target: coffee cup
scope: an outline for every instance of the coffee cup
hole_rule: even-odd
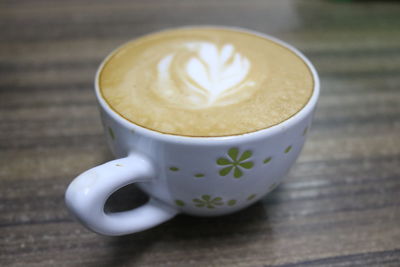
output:
[[[81,174],[73,180],[66,191],[65,198],[67,206],[80,222],[95,232],[106,235],[123,235],[146,230],[171,219],[181,213],[197,216],[218,216],[237,212],[258,201],[279,185],[299,155],[306,139],[316,105],[319,93],[319,79],[316,71],[308,59],[295,48],[273,37],[253,31],[227,27],[218,29],[249,34],[276,44],[290,52],[302,62],[309,72],[312,82],[309,96],[298,110],[280,122],[258,130],[251,130],[241,133],[204,136],[195,136],[161,131],[133,122],[120,113],[105,97],[102,91],[101,76],[105,66],[116,53],[112,52],[103,62],[98,69],[95,80],[95,91],[108,144],[117,159],[93,168]],[[139,207],[128,211],[108,213],[103,210],[109,195],[128,184],[135,184],[149,196],[149,202]],[[196,30],[196,27],[183,29],[186,31]]]

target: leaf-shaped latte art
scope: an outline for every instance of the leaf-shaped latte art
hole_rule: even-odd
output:
[[[175,82],[175,86],[180,86],[179,92],[184,92],[185,98],[194,108],[201,108],[222,105],[231,103],[237,93],[239,102],[241,89],[254,83],[247,79],[250,69],[250,62],[246,57],[235,51],[235,47],[231,44],[226,44],[220,48],[215,44],[208,42],[197,42],[187,44],[185,48],[190,52],[188,57],[184,57],[186,61],[179,64],[175,64],[179,67],[174,68],[173,59],[178,55],[170,54],[161,59],[158,64],[158,78],[162,80],[164,84],[171,81],[171,76],[178,71],[179,82]],[[165,92],[164,95],[171,95]]]

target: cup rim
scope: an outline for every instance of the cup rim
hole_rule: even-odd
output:
[[[201,145],[207,143],[207,144],[224,141],[227,142],[236,142],[254,140],[271,136],[286,130],[310,114],[316,105],[320,91],[320,82],[318,74],[314,66],[306,56],[296,48],[282,40],[264,33],[240,27],[230,26],[204,25],[189,25],[178,27],[172,27],[157,31],[150,32],[149,34],[141,35],[126,42],[111,51],[103,60],[96,71],[95,80],[95,91],[96,97],[102,109],[114,120],[133,131],[161,141],[195,144]],[[187,28],[208,28],[232,30],[242,32],[253,34],[270,40],[288,49],[298,56],[304,62],[311,72],[314,84],[313,91],[311,96],[306,104],[296,113],[287,119],[279,123],[269,127],[255,131],[247,133],[233,135],[219,136],[194,136],[178,135],[159,132],[136,124],[125,118],[113,109],[102,96],[99,83],[99,78],[104,66],[113,55],[117,51],[128,43],[145,36],[175,29],[185,29]]]

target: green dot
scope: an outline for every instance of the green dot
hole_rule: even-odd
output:
[[[287,153],[292,149],[292,147],[290,144],[285,150],[284,152]]]
[[[256,194],[253,194],[247,197],[248,202],[249,201],[255,198],[256,196]]]
[[[133,129],[130,130],[131,134],[135,134],[135,130]]]
[[[204,176],[204,174],[200,173],[193,175],[197,178],[205,177]]]
[[[108,130],[109,134],[113,141],[114,139],[115,141],[115,135],[111,127],[108,127]]]
[[[171,171],[179,171],[179,168],[173,166],[169,168]]]
[[[266,158],[263,162],[265,164],[269,163],[271,161],[272,157],[270,157]]]
[[[229,206],[234,206],[235,205],[237,201],[234,199],[230,200],[227,202],[228,207]]]
[[[185,202],[181,200],[175,200],[175,204],[178,206],[182,207],[185,206]]]

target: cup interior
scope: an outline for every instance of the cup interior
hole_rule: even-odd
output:
[[[163,139],[167,141],[175,141],[195,143],[210,142],[223,140],[257,138],[261,136],[272,134],[276,134],[277,131],[281,131],[286,128],[289,127],[309,114],[313,111],[319,96],[320,84],[319,78],[316,69],[312,64],[299,50],[283,41],[269,35],[251,30],[236,27],[216,26],[209,26],[193,26],[179,27],[182,28],[195,28],[202,27],[233,30],[253,34],[270,40],[289,50],[300,58],[308,68],[312,76],[314,85],[313,86],[312,94],[307,103],[296,113],[294,115],[283,121],[270,127],[247,133],[227,136],[203,137],[168,134],[149,129],[136,124],[125,118],[113,109],[104,98],[100,89],[99,78],[104,66],[116,51],[126,44],[123,44],[115,49],[103,60],[98,69],[95,78],[95,91],[97,99],[102,109],[111,117],[122,125],[139,133],[150,136],[157,139]],[[158,33],[156,31],[150,34]]]

